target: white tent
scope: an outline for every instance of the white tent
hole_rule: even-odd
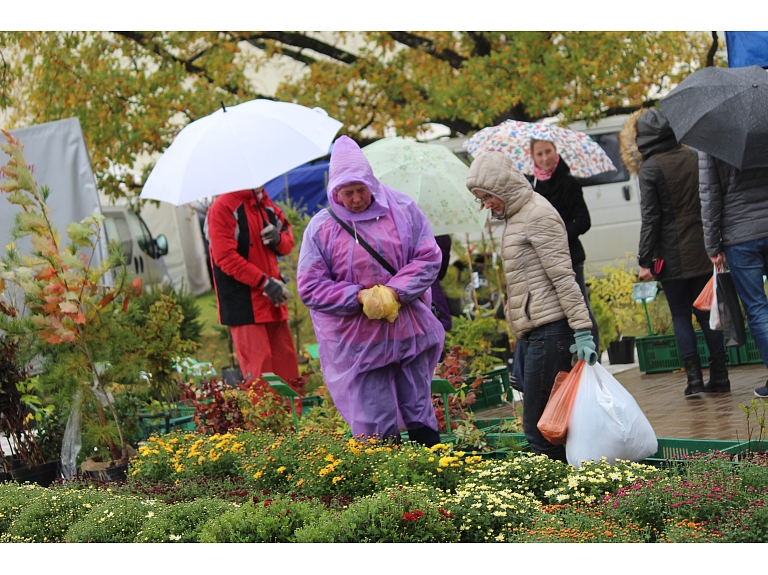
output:
[[[51,192],[47,202],[53,222],[62,238],[66,240],[66,226],[72,222],[78,222],[95,212],[101,211],[95,179],[78,118],[69,118],[10,131],[22,144],[26,159],[33,170],[33,176],[39,186],[48,186]],[[15,214],[21,210],[0,197],[0,252],[10,243]],[[22,254],[31,254],[31,244],[27,238],[16,243]],[[0,150],[0,166],[5,165],[10,158]],[[95,254],[94,265],[98,265],[105,252]],[[6,139],[0,135],[4,144]],[[103,242],[99,247],[104,250]]]
[[[209,291],[212,287],[207,268],[205,248],[196,210],[188,203],[177,207],[165,202],[160,202],[159,206],[148,204],[142,208],[141,215],[154,237],[163,233],[168,240],[169,252],[164,258],[169,274],[177,291],[183,287],[196,296]]]

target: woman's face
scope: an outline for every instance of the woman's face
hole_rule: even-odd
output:
[[[538,168],[545,171],[549,171],[554,168],[558,156],[555,148],[552,143],[544,141],[536,141],[533,146],[533,158],[534,162]]]
[[[372,202],[372,194],[368,187],[362,183],[351,183],[339,187],[336,192],[338,198],[346,209],[354,213],[364,212],[369,207]]]
[[[505,211],[505,202],[500,198],[479,189],[477,190],[473,190],[473,193],[477,199],[485,208],[489,209],[498,214],[503,214]]]

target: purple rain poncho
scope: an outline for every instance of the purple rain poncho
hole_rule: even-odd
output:
[[[369,163],[356,143],[347,137],[341,137],[335,143],[331,157],[328,190],[329,204],[337,215],[399,272],[393,277],[323,209],[313,217],[304,233],[298,265],[297,282],[299,295],[310,311],[319,347],[319,355],[325,381],[336,406],[356,435],[396,437],[399,428],[416,429],[425,426],[437,431],[437,422],[431,400],[431,379],[443,347],[445,331],[431,311],[431,287],[440,269],[442,256],[426,218],[411,198],[380,183],[374,176]],[[358,292],[378,284],[391,287],[398,293],[402,306],[395,321],[368,319],[358,301]],[[356,214],[344,208],[335,193],[339,187],[352,182],[363,182],[370,190],[374,199],[365,211]]]

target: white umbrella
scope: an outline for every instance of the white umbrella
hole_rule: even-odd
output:
[[[380,140],[361,149],[372,167],[377,180],[413,198],[427,217],[434,236],[462,232],[482,232],[487,215],[479,207],[466,186],[468,167],[446,147],[439,145],[431,145],[409,141],[397,136]]]
[[[141,199],[156,199],[178,205],[218,194],[259,187],[270,180],[300,165],[327,154],[331,142],[343,123],[328,116],[326,112],[318,108],[311,109],[297,104],[258,99],[217,111],[185,126],[159,160],[147,179],[140,195]]]

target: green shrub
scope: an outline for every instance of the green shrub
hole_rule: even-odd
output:
[[[467,483],[453,494],[440,499],[441,508],[451,516],[458,527],[462,542],[506,542],[515,528],[532,525],[541,515],[541,503],[534,498],[509,489],[499,489],[485,485]]]
[[[34,499],[46,493],[46,489],[36,484],[19,484],[15,482],[7,482],[5,483],[0,483],[0,535],[4,534],[12,522]]]
[[[414,542],[457,542],[460,538],[458,532],[451,520],[450,514],[434,503],[426,492],[411,488],[401,488],[387,489],[380,493],[358,500],[341,512],[328,515],[322,520],[306,526],[298,530],[295,535],[295,541],[304,543],[357,542],[394,542],[399,543]]]
[[[178,542],[183,543],[198,542],[199,534],[206,522],[215,517],[236,509],[236,504],[213,499],[198,499],[194,501],[179,503],[159,508],[153,517],[147,519],[142,528],[136,536],[135,542],[139,543],[150,542],[159,543]]]
[[[268,499],[251,504],[245,504],[241,507],[209,520],[200,531],[199,541],[213,543],[231,543],[264,542],[275,543],[295,541],[294,532],[306,523],[318,520],[320,516],[326,513],[325,508],[319,503],[307,501],[292,501],[288,499]]]
[[[390,456],[383,459],[375,471],[380,488],[393,487],[401,485],[425,485],[445,491],[452,491],[462,482],[467,473],[481,465],[482,456],[461,451],[454,451],[450,445],[444,444],[438,444],[429,448],[413,443],[407,443],[395,451]]]
[[[46,493],[36,498],[16,517],[0,540],[4,542],[58,542],[62,540],[70,526],[76,523],[95,507],[108,498],[113,497],[107,490],[87,490],[48,489]]]
[[[543,501],[547,498],[546,493],[559,486],[573,468],[565,463],[551,459],[544,455],[537,455],[529,453],[520,453],[516,457],[501,461],[488,460],[468,470],[465,482],[480,485],[484,485],[498,489],[509,489],[518,493],[531,496]]]
[[[543,507],[540,515],[535,521],[515,529],[506,540],[514,542],[559,543],[636,543],[649,541],[650,528],[640,527],[628,521],[626,517],[616,517],[606,516],[604,512],[594,506],[581,503],[558,505]]]
[[[121,543],[133,542],[145,521],[152,517],[164,504],[132,497],[118,497],[112,496],[109,500],[97,505],[79,521],[71,526],[67,531],[63,540],[68,542]]]

